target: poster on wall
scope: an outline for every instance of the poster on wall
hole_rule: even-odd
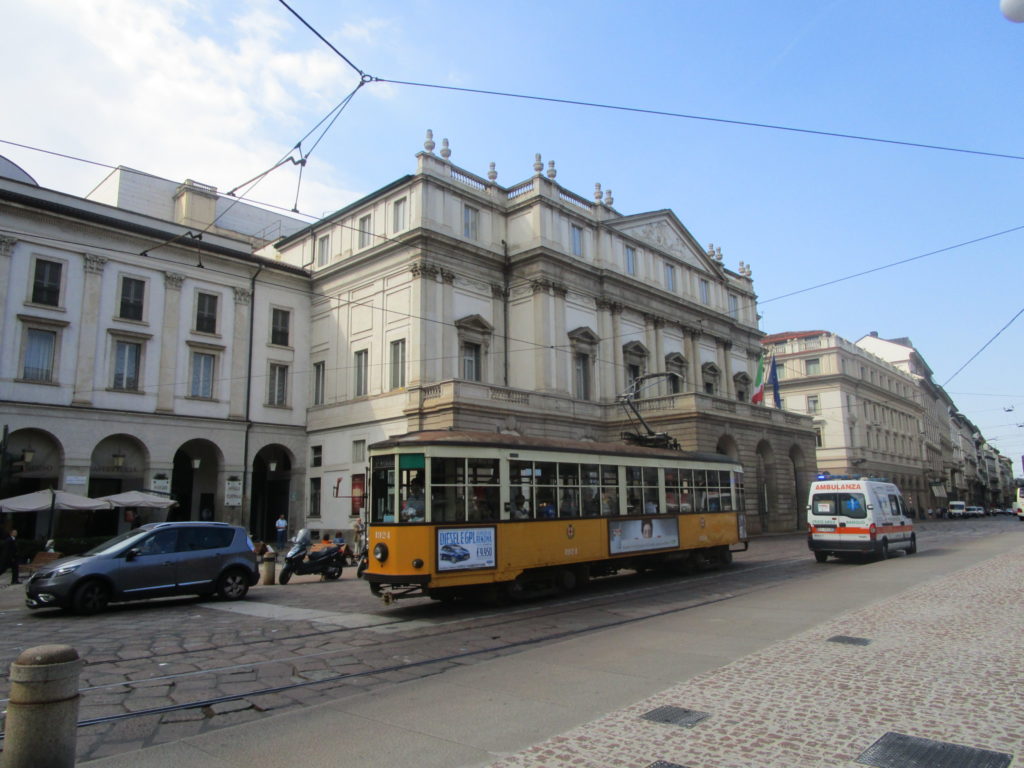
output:
[[[679,548],[678,519],[674,517],[622,520],[608,519],[609,549],[611,554],[618,554],[641,551]]]
[[[224,504],[228,507],[238,507],[242,505],[242,482],[239,478],[232,476],[225,481],[225,489]]]
[[[437,568],[439,572],[471,569],[492,568],[496,567],[495,544],[495,527],[456,528],[437,529]]]

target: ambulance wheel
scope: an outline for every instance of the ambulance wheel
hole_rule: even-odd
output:
[[[825,563],[828,559],[828,553],[821,551],[815,551],[814,554],[816,562],[821,563]]]
[[[913,533],[910,539],[910,545],[907,551],[908,555],[916,554],[917,550],[916,537]]]
[[[882,542],[881,549],[879,553],[879,560],[887,560],[890,556],[889,545],[887,539],[884,539]]]

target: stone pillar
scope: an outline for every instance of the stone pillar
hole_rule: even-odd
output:
[[[79,673],[84,663],[75,649],[66,645],[44,645],[25,650],[10,666],[10,689],[5,726],[5,736],[2,763],[5,768],[72,768],[75,764],[76,734],[79,705]]]
[[[552,328],[554,308],[554,300],[552,294],[553,286],[549,280],[540,279],[531,281],[535,347],[534,352],[534,389],[539,392],[552,392],[555,387]]]
[[[102,292],[102,275],[107,259],[102,256],[86,253],[84,257],[84,282],[82,296],[81,321],[78,334],[78,344],[76,362],[75,389],[72,401],[74,405],[91,405],[95,379],[96,350],[99,343],[97,336],[98,323],[98,315]]]
[[[165,271],[164,276],[164,301],[162,327],[160,337],[160,356],[158,394],[156,412],[173,412],[175,391],[177,379],[177,364],[180,340],[179,328],[181,288],[185,275]]]
[[[611,308],[613,357],[614,364],[613,369],[613,397],[618,396],[625,388],[625,377],[621,324],[622,304],[613,304]]]
[[[684,349],[688,368],[687,372],[687,376],[690,386],[690,391],[697,392],[703,392],[703,387],[700,373],[699,346],[697,342],[700,333],[692,329],[684,328]]]
[[[732,345],[732,341],[723,341],[721,346],[724,363],[723,370],[723,376],[725,380],[723,388],[723,395],[730,399],[735,399],[735,383],[733,379],[732,357],[731,353]]]
[[[0,338],[3,338],[7,316],[5,311],[6,307],[7,290],[10,284],[10,265],[17,239],[12,237],[0,236],[0,287],[0,333]]]
[[[554,297],[553,304],[552,335],[551,364],[555,374],[554,386],[557,391],[572,395],[571,379],[573,368],[573,355],[570,347],[566,352],[567,332],[571,329],[566,328],[566,302],[568,290],[565,286],[555,284],[553,288]]]
[[[247,383],[253,372],[248,369],[250,355],[248,345],[255,344],[255,339],[250,338],[250,316],[252,312],[253,294],[248,288],[234,287],[234,300],[233,339],[231,347],[231,373],[229,411],[229,418],[244,419],[246,411],[246,399]],[[297,329],[291,328],[291,334],[295,333]],[[298,378],[292,375],[292,383]],[[259,334],[254,328],[252,335]]]
[[[455,318],[453,313],[454,301],[454,286],[455,274],[442,269],[438,269],[442,281],[440,287],[441,299],[439,306],[441,311],[440,324],[442,331],[442,349],[439,355],[441,366],[439,381],[461,377],[461,352],[458,335],[454,323]]]

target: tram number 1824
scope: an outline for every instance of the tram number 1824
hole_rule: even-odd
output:
[[[373,592],[389,602],[398,598],[423,597],[445,600],[459,597],[510,598],[569,590],[593,578],[626,569],[662,569],[681,573],[731,562],[733,552],[747,549],[741,465],[727,457],[629,445],[528,438],[490,433],[429,430],[390,439],[370,447],[369,529],[373,550],[365,576]]]

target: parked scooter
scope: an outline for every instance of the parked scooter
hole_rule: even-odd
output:
[[[308,574],[321,574],[326,580],[337,580],[342,574],[344,563],[344,559],[339,547],[331,545],[310,553],[312,538],[308,529],[302,528],[293,540],[293,545],[285,557],[285,563],[279,575],[279,583],[283,585],[287,584],[293,574],[303,575]]]

